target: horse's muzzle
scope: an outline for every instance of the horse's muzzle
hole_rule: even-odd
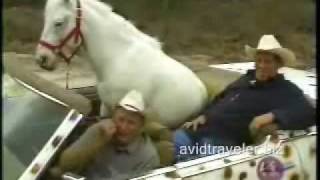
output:
[[[54,70],[54,66],[53,64],[49,62],[49,57],[44,55],[40,55],[36,57],[36,61],[39,66],[44,69],[47,70],[51,71]]]

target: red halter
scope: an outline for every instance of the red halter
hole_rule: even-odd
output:
[[[81,23],[81,19],[82,13],[80,4],[80,0],[77,0],[77,8],[76,25],[71,32],[67,34],[67,36],[63,39],[61,40],[60,44],[56,45],[52,44],[42,40],[39,41],[39,44],[47,48],[60,56],[69,64],[72,58],[76,53],[79,49],[79,48],[82,44],[84,38],[80,29]],[[74,43],[77,44],[80,39],[81,41],[78,47],[74,50],[72,54],[68,57],[63,53],[62,49],[71,38],[75,37],[74,38]]]

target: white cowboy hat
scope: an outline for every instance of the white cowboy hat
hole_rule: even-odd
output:
[[[253,48],[248,45],[245,45],[245,52],[248,57],[253,60],[254,58],[255,60],[255,56],[258,51],[267,51],[274,54],[278,55],[281,59],[284,65],[287,66],[291,66],[295,64],[296,62],[296,58],[294,53],[290,50],[286,48],[283,48],[274,36],[275,35],[263,35],[260,40],[257,48]]]
[[[119,106],[127,110],[137,112],[143,114],[143,113],[145,109],[143,98],[141,93],[135,90],[132,90],[126,94],[122,99],[119,104]]]

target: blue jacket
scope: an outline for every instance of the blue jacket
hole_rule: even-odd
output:
[[[255,116],[261,115],[270,112],[274,113],[275,117],[275,122],[279,125],[280,129],[287,130],[293,130],[304,129],[314,124],[315,124],[315,108],[313,108],[305,98],[303,93],[296,85],[289,81],[284,79],[283,75],[279,74],[273,79],[267,82],[261,82],[255,81],[255,71],[250,69],[247,73],[231,84],[206,107],[203,113],[207,120],[205,124],[199,127],[198,131],[194,135],[200,138],[204,136],[222,139],[225,139],[235,145],[239,145],[243,143],[249,144],[252,143],[248,126]]]

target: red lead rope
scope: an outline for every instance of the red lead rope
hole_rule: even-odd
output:
[[[40,45],[47,48],[60,56],[69,64],[71,60],[76,53],[79,49],[83,42],[83,38],[84,39],[80,28],[81,26],[81,21],[82,13],[81,9],[80,0],[77,0],[77,8],[76,25],[70,33],[63,39],[62,39],[60,44],[56,45],[54,45],[45,41],[41,40],[39,42]],[[76,44],[81,40],[80,44],[79,45],[70,56],[66,56],[63,52],[62,49],[66,44],[73,36],[74,38],[74,43]]]

